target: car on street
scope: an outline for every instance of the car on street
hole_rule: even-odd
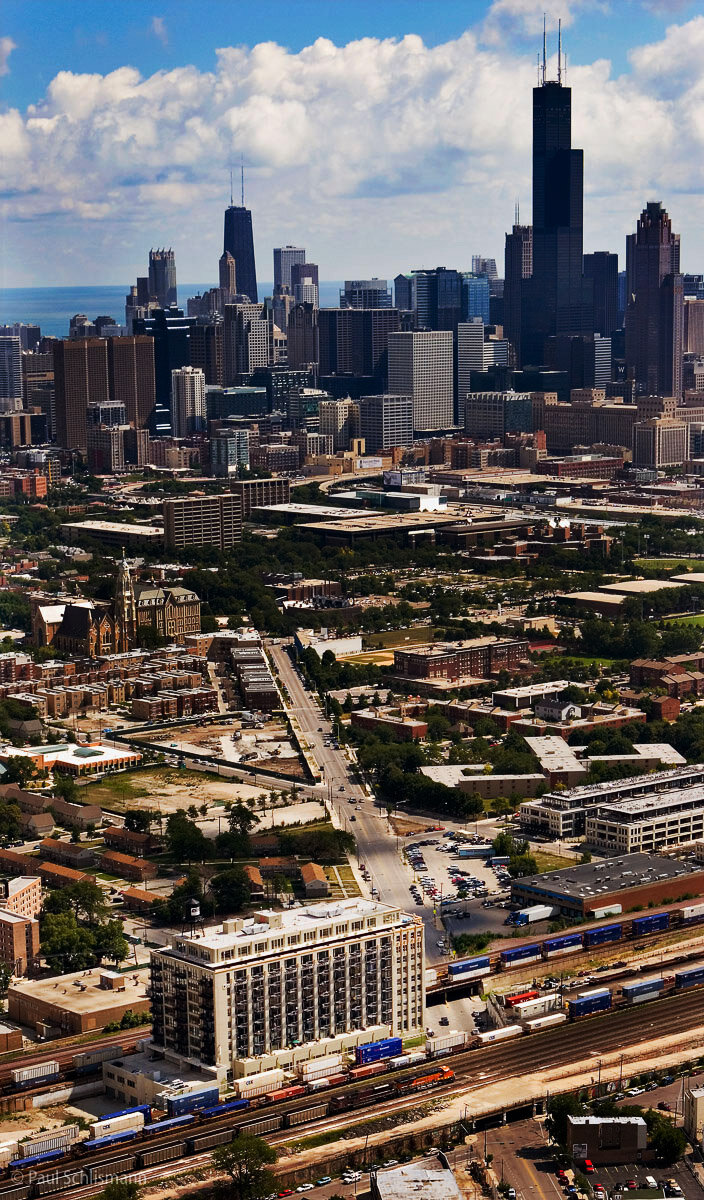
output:
[[[296,1188],[297,1193],[302,1193],[307,1192],[314,1189],[314,1185],[310,1183],[304,1183]]]
[[[667,1101],[662,1100],[658,1104],[658,1109],[668,1112],[672,1112],[672,1105]]]
[[[332,1182],[331,1176],[323,1176],[316,1181],[316,1186],[322,1186]]]

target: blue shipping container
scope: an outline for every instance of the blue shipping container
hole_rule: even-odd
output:
[[[544,951],[548,952],[554,950],[576,946],[581,947],[582,943],[582,935],[577,933],[546,939],[543,944]]]
[[[490,968],[490,959],[488,955],[476,958],[454,962],[449,965],[447,973],[451,976],[458,976],[467,973]]]
[[[137,1130],[128,1130],[115,1133],[96,1139],[91,1139],[79,1143],[79,1149],[86,1151],[92,1151],[107,1148],[117,1143],[135,1139],[137,1136]]]
[[[569,1015],[571,1019],[609,1010],[612,1002],[611,994],[606,988],[580,996],[568,1002]]]
[[[530,944],[503,951],[501,953],[501,959],[502,963],[512,962],[535,957],[539,958],[542,950],[538,944]]]
[[[52,1161],[63,1156],[66,1152],[66,1148],[57,1150],[49,1151],[42,1154],[13,1160],[9,1164],[9,1168],[18,1168],[35,1165],[39,1163]]]
[[[621,924],[613,924],[606,926],[602,926],[585,932],[584,937],[584,942],[585,946],[592,946],[621,940],[623,933],[623,929]]]
[[[387,1058],[394,1057],[402,1053],[403,1047],[402,1038],[390,1038],[362,1046],[358,1046],[355,1051],[356,1065],[367,1065]]]
[[[205,1119],[222,1115],[229,1112],[233,1112],[249,1108],[250,1104],[250,1099],[242,1099],[228,1102],[205,1109],[201,1112],[201,1117]]]
[[[145,1124],[151,1121],[151,1105],[137,1105],[135,1106],[116,1111],[99,1118],[102,1121],[135,1113],[143,1113]]]
[[[675,972],[675,988],[680,989],[696,986],[704,983],[704,967],[696,967],[681,971]]]
[[[168,1131],[174,1128],[179,1128],[184,1125],[195,1122],[195,1118],[193,1114],[187,1114],[152,1123],[144,1128],[143,1132],[145,1136],[157,1135],[164,1131]]]
[[[169,1118],[176,1118],[198,1110],[211,1107],[217,1104],[219,1097],[219,1090],[216,1086],[199,1092],[178,1096],[168,1097],[167,1102],[167,1110]]]
[[[659,978],[651,978],[624,984],[622,990],[625,998],[643,993],[651,993],[661,991],[664,987],[664,979]]]
[[[632,931],[634,937],[646,933],[668,929],[670,924],[670,912],[658,913],[634,919],[632,923]]]

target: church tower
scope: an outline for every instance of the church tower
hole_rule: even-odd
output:
[[[125,558],[123,549],[123,556],[117,574],[114,598],[115,640],[115,652],[123,652],[135,647],[137,636],[137,610],[133,583],[129,567]]]

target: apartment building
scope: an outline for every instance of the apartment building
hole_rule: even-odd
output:
[[[41,879],[36,875],[0,879],[0,909],[23,917],[30,918],[36,917],[40,911],[42,902],[41,887]]]
[[[388,905],[362,900],[346,900],[284,911],[260,911],[251,918],[228,920],[220,927],[177,937],[172,947],[152,951],[151,980],[154,1043],[168,1050],[237,1077],[273,1067],[289,1067],[298,1061],[340,1051],[384,1035],[410,1036],[422,1030],[424,1022],[424,938],[422,921]]]
[[[182,549],[194,545],[208,545],[227,551],[242,539],[242,509],[238,497],[232,494],[205,497],[191,497],[180,500],[168,500],[163,503],[164,532],[165,544],[167,548]]]
[[[394,652],[394,674],[408,678],[453,680],[472,677],[483,678],[501,669],[515,669],[528,649],[528,642],[522,638],[512,641],[488,637],[474,639],[458,645],[444,644],[417,647],[412,650],[398,650]]]
[[[26,975],[29,966],[38,955],[40,943],[39,932],[39,922],[35,918],[24,916],[0,907],[0,961],[9,967],[16,976]]]
[[[249,519],[253,509],[274,504],[286,504],[290,502],[290,479],[285,478],[238,480],[231,482],[231,493],[240,499],[242,513],[242,519]]]

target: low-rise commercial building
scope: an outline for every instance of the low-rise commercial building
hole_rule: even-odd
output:
[[[596,1165],[605,1164],[631,1163],[647,1159],[647,1126],[643,1117],[615,1117],[571,1116],[567,1117],[567,1150],[578,1163],[587,1159]]]
[[[666,794],[643,797],[625,801],[612,805],[600,805],[586,817],[585,832],[587,844],[606,853],[629,853],[637,851],[653,851],[686,845],[704,837],[704,786],[700,785]]]
[[[143,969],[121,974],[99,968],[26,982],[11,984],[8,993],[8,1014],[12,1020],[35,1029],[42,1036],[51,1037],[102,1030],[105,1025],[115,1021],[119,1022],[128,1010],[146,1015],[149,1011],[148,972]]]
[[[579,919],[588,917],[593,910],[620,903],[624,909],[645,908],[651,903],[674,902],[684,898],[704,894],[704,870],[694,869],[682,862],[652,854],[636,853],[585,864],[576,864],[560,870],[513,880],[511,888],[511,900],[522,905],[545,903],[557,907],[562,915]]]

